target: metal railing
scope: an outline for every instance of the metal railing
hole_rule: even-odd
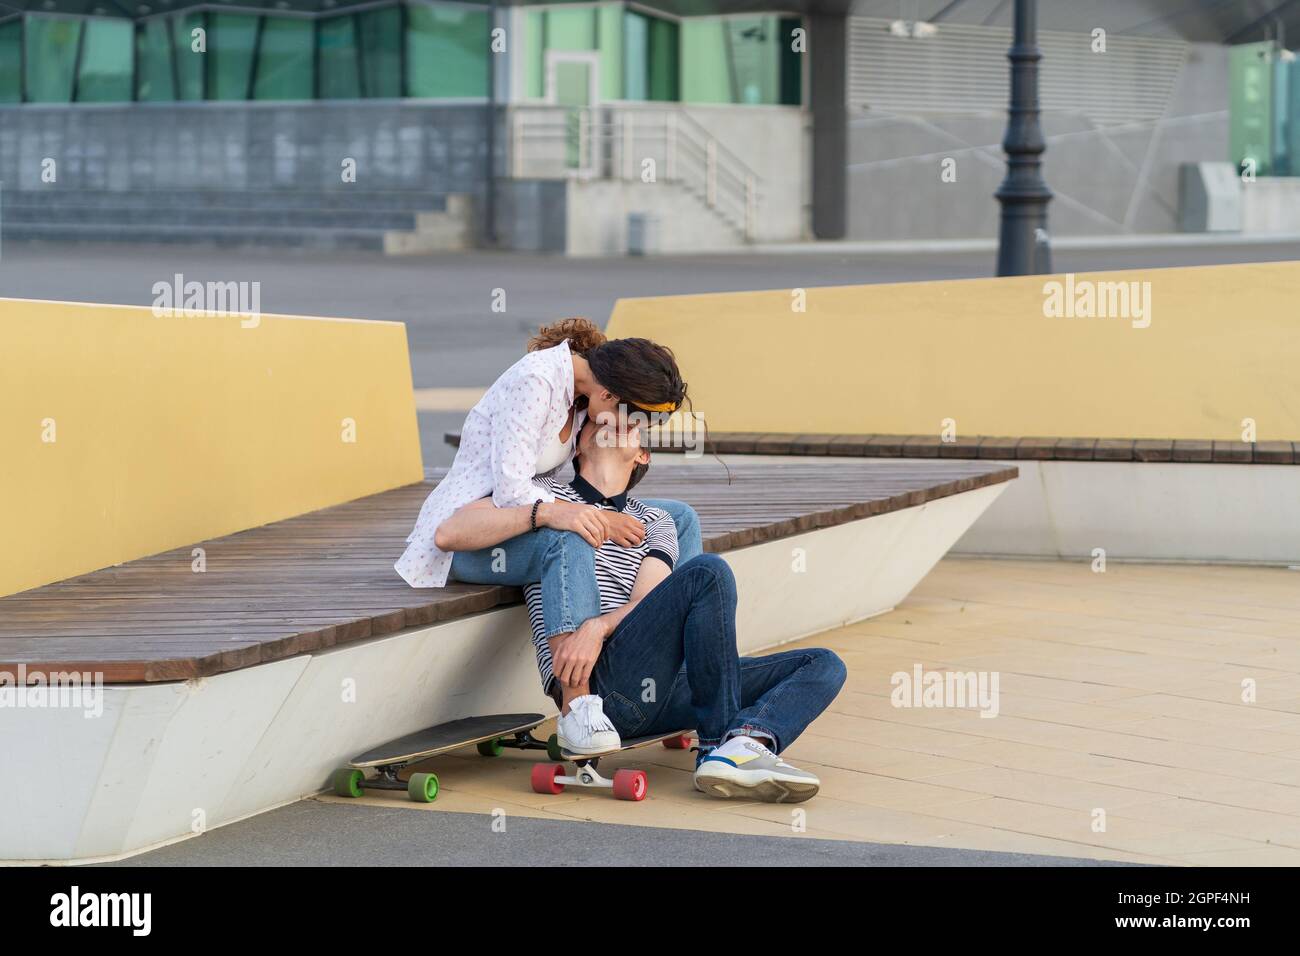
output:
[[[569,178],[678,183],[697,196],[710,209],[749,240],[754,235],[760,197],[758,175],[696,120],[682,110],[611,106],[573,108],[557,106],[520,106],[511,110],[511,175],[515,178]]]

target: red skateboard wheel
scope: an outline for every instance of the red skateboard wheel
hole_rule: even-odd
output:
[[[623,800],[640,801],[645,798],[648,789],[647,776],[642,770],[620,769],[615,774],[613,781],[613,792],[615,797]]]
[[[565,769],[564,764],[538,764],[533,766],[531,773],[531,786],[534,792],[541,794],[558,794],[563,792],[565,788],[564,784],[557,782],[556,778],[562,775]]]
[[[680,736],[667,738],[663,740],[663,746],[668,749],[681,750],[685,750],[690,748],[693,739],[688,735],[682,735]]]

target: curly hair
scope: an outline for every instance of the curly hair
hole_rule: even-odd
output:
[[[569,341],[570,349],[575,353],[583,355],[608,341],[606,335],[593,323],[584,317],[570,317],[539,327],[537,332],[528,342],[527,351],[531,352],[554,347],[565,341]]]

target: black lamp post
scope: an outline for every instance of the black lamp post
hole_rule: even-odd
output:
[[[486,169],[484,223],[486,244],[494,247],[497,243],[497,164],[496,160],[497,142],[498,104],[496,82],[496,55],[493,49],[493,32],[497,26],[498,0],[491,0],[489,7],[489,34],[487,40],[488,45],[486,53],[487,66],[486,149],[487,154]]]
[[[1001,204],[1001,215],[997,272],[998,276],[1042,274],[1052,271],[1047,227],[1047,207],[1052,195],[1041,174],[1041,158],[1045,145],[1039,121],[1038,84],[1038,61],[1042,58],[1036,40],[1036,0],[1016,0],[1013,44],[1008,53],[1011,69],[1009,120],[1003,144],[1007,157],[1007,174],[995,195]]]

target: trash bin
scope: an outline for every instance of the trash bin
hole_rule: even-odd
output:
[[[659,221],[656,215],[643,212],[628,213],[627,226],[627,254],[638,256],[652,254],[658,251],[659,237]]]

